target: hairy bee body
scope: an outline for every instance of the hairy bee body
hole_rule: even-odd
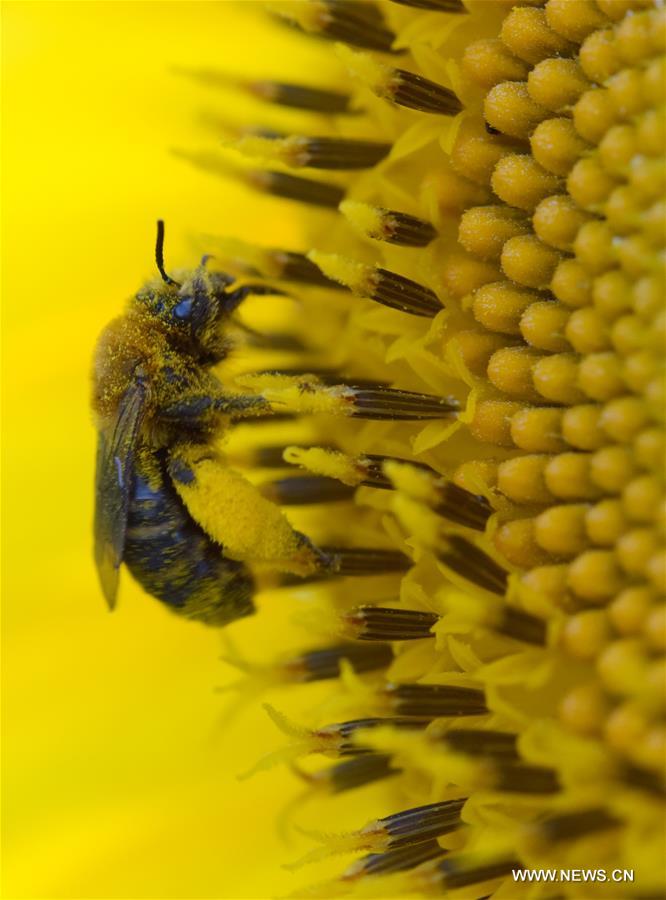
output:
[[[124,561],[131,573],[149,593],[178,613],[211,625],[219,625],[252,612],[253,581],[248,570],[242,563],[226,558],[220,548],[191,517],[173,486],[168,471],[167,451],[142,446],[137,453],[130,494]]]
[[[115,607],[120,567],[123,562],[145,589],[173,611],[211,625],[221,625],[253,612],[253,583],[242,552],[230,559],[226,552],[227,537],[207,530],[193,518],[181,490],[196,480],[195,472],[178,463],[179,454],[193,453],[197,458],[211,459],[214,455],[213,441],[233,418],[261,413],[266,403],[260,398],[228,394],[210,369],[226,357],[230,344],[225,333],[231,314],[248,294],[280,293],[264,285],[248,285],[228,291],[233,279],[224,273],[207,271],[206,260],[176,282],[165,273],[162,260],[163,224],[158,222],[156,261],[162,278],[149,282],[131,299],[124,315],[112,321],[104,330],[97,344],[93,372],[93,409],[98,430],[95,523],[95,558],[102,588],[110,609]]]

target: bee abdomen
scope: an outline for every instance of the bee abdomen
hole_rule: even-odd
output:
[[[254,610],[252,599],[254,588],[250,574],[243,564],[224,557],[222,548],[214,543],[190,516],[171,484],[159,454],[145,449],[137,456],[131,494],[124,557],[126,565],[145,590],[181,615],[219,626],[249,614]]]

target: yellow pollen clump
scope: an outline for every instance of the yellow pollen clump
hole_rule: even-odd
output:
[[[191,470],[193,477],[191,482],[174,481],[177,490],[191,514],[224,549],[225,554],[231,558],[302,574],[308,574],[316,569],[314,554],[301,541],[277,506],[261,496],[257,489],[239,474],[228,468],[221,459],[202,457],[200,449],[195,446],[183,447],[178,450],[178,462]]]
[[[317,250],[313,250],[308,253],[308,258],[317,265],[326,276],[348,287],[356,293],[365,296],[372,290],[372,268],[337,254],[324,253]]]
[[[286,462],[303,467],[314,473],[337,479],[347,485],[356,486],[363,480],[363,473],[353,458],[341,453],[321,448],[304,448],[292,446],[285,449],[284,458]]]

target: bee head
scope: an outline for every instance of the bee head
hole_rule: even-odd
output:
[[[189,343],[198,354],[208,358],[222,357],[226,349],[226,343],[220,334],[219,325],[225,311],[226,288],[234,281],[233,277],[221,272],[209,272],[205,266],[209,257],[204,256],[197,269],[176,273],[180,280],[175,280],[166,273],[163,260],[164,224],[159,219],[155,257],[161,280],[150,281],[137,295],[136,299],[142,313],[158,320],[169,333]]]

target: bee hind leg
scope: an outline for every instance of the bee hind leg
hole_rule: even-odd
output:
[[[191,516],[221,548],[226,557],[263,568],[305,576],[320,572],[328,558],[307,538],[292,527],[278,506],[260,493],[258,489],[240,474],[229,467],[224,457],[210,446],[182,443],[171,449],[168,465],[168,471],[176,490]]]

